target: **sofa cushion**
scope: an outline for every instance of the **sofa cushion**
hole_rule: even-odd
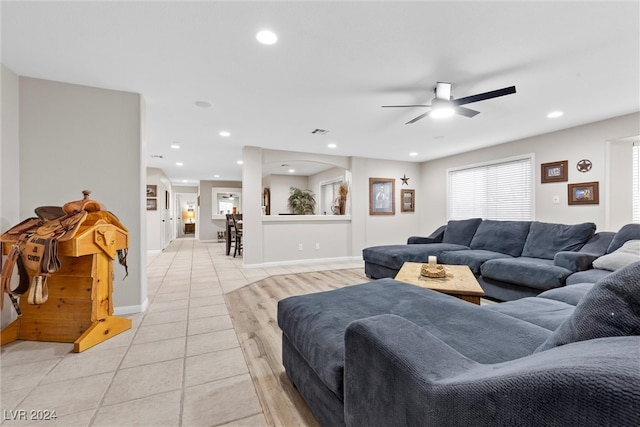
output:
[[[580,301],[571,316],[562,323],[552,334],[536,351],[541,351],[566,344],[575,342],[607,337],[640,335],[640,261],[619,270],[609,275],[595,284],[591,289]]]
[[[541,293],[536,297],[550,299],[563,302],[571,305],[576,306],[579,302],[593,286],[593,283],[581,283],[557,288],[555,288]]]
[[[516,257],[521,255],[531,222],[527,221],[504,221],[484,220],[478,227],[470,245],[470,249],[484,250],[502,253]]]
[[[595,283],[612,273],[608,270],[594,269],[590,269],[588,270],[582,271],[571,274],[565,281],[566,285],[572,285],[582,283]]]
[[[459,220],[453,220],[449,221],[445,229],[442,241],[444,243],[449,243],[469,246],[472,239],[478,227],[483,220],[480,218],[471,218],[473,219]]]
[[[460,265],[467,265],[476,276],[480,275],[480,268],[483,263],[489,259],[508,258],[513,258],[508,255],[491,251],[481,250],[466,250],[462,251],[457,251],[443,252],[438,259],[438,262],[443,264]]]
[[[565,279],[573,272],[562,267],[555,266],[553,260],[534,258],[520,257],[518,258],[508,258],[488,260],[483,264],[480,269],[482,276],[491,279],[542,290],[547,290],[565,285]]]
[[[553,331],[565,320],[571,315],[576,306],[552,299],[547,299],[535,297],[528,297],[506,303],[488,305],[483,308],[493,311],[502,313],[508,315]]]
[[[640,224],[628,224],[624,226],[616,233],[607,250],[607,253],[611,253],[615,251],[621,247],[626,241],[631,240],[640,240]]]
[[[556,253],[562,251],[576,251],[583,247],[595,233],[596,225],[593,223],[586,223],[571,225],[558,224],[554,223],[532,222],[521,255],[527,257],[549,259],[553,259]]]
[[[593,261],[593,268],[602,269],[612,271],[622,268],[634,262],[640,261],[640,240],[630,240],[626,242],[619,248],[613,252],[602,256]]]
[[[439,257],[443,251],[448,251],[465,250],[469,249],[467,246],[444,243],[434,243],[430,244],[391,245],[370,247],[363,249],[363,258],[365,262],[372,263],[384,266],[388,268],[399,270],[402,266],[404,262],[428,262],[428,256],[435,256]]]

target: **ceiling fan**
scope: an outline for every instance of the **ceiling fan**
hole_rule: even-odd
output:
[[[416,117],[405,124],[411,124],[429,115],[435,118],[447,117],[456,114],[471,118],[480,112],[461,106],[464,105],[516,93],[516,87],[512,86],[492,91],[456,99],[451,96],[451,83],[437,82],[436,86],[434,90],[435,96],[430,105],[386,105],[381,107],[386,108],[394,108],[398,107],[402,108],[411,107],[429,107],[432,109]]]

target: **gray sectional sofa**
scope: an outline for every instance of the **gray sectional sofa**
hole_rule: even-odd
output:
[[[486,295],[497,300],[508,301],[535,295],[548,290],[564,286],[568,278],[576,273],[592,269],[592,261],[600,256],[617,249],[619,245],[630,239],[640,239],[640,224],[630,224],[616,233],[595,233],[596,227],[594,223],[586,223],[571,225],[530,221],[499,221],[476,219],[450,221],[427,237],[410,237],[406,245],[390,245],[370,247],[363,250],[366,276],[376,279],[395,276],[405,261],[416,262],[426,262],[429,256],[437,256],[439,263],[445,264],[468,265],[477,278]],[[607,273],[587,273],[584,278],[573,279],[572,283],[584,281],[594,282]]]
[[[640,261],[603,278],[595,284],[585,283],[548,290],[535,297],[484,306],[476,306],[453,297],[387,278],[330,291],[287,298],[278,302],[278,323],[283,332],[283,363],[287,373],[319,422],[325,426],[548,426],[636,426],[640,416]]]

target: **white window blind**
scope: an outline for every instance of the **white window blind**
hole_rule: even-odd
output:
[[[634,142],[632,154],[633,158],[633,219],[632,219],[634,223],[640,223],[640,142]]]
[[[533,160],[531,155],[524,158],[503,160],[493,163],[452,170],[448,171],[448,217],[453,220],[477,217],[496,220],[534,220],[534,211],[532,166]]]

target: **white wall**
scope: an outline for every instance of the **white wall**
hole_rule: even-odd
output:
[[[19,78],[20,155],[20,218],[31,216],[35,207],[43,205],[59,205],[82,198],[81,190],[92,190],[91,197],[103,203],[129,229],[130,243],[128,260],[129,276],[123,281],[124,271],[116,262],[114,270],[114,304],[117,312],[143,310],[147,303],[146,268],[146,218],[144,164],[146,144],[144,138],[144,101],[139,94],[62,83],[24,77]]]
[[[0,234],[20,222],[19,203],[20,205],[19,178],[19,80],[17,75],[11,70],[2,65],[0,71],[0,80],[1,110],[0,123],[1,132],[0,141]],[[4,307],[1,314],[1,324],[3,328],[17,317],[9,299],[1,290],[0,298],[4,298]]]
[[[270,184],[271,204],[271,215],[277,215],[281,213],[291,213],[291,212],[288,206],[288,199],[290,192],[290,187],[297,187],[301,189],[309,189],[309,179],[305,176],[281,175],[269,175]],[[317,195],[314,191],[314,195],[317,202]]]
[[[606,218],[607,182],[607,141],[640,134],[640,114],[635,113],[619,117],[491,147],[424,163],[421,168],[421,178],[422,192],[417,194],[417,204],[427,199],[427,188],[429,193],[429,209],[422,209],[420,215],[420,235],[427,235],[447,221],[446,212],[446,169],[456,167],[505,158],[528,153],[535,153],[535,219],[539,221],[571,224],[585,222],[595,222],[599,231],[618,231],[619,225],[629,222],[626,218],[620,220],[620,213],[614,211],[608,226]],[[568,205],[567,183],[599,181],[600,205]],[[541,184],[540,179],[540,164],[568,159],[568,182]],[[576,163],[582,159],[589,159],[594,164],[590,172],[582,173],[577,170]],[[616,193],[612,202],[617,203],[615,198],[628,196]],[[559,204],[553,204],[554,195],[561,199]],[[611,167],[631,167],[629,161],[628,165],[617,165]]]
[[[352,199],[353,247],[353,256],[360,255],[363,248],[376,245],[395,244],[404,244],[409,236],[416,235],[420,229],[420,213],[431,208],[431,203],[423,195],[421,188],[420,167],[418,163],[381,160],[361,158],[352,158],[352,174],[351,195]],[[395,215],[369,215],[369,178],[390,178],[395,179],[395,192],[394,197]],[[400,193],[402,189],[416,189],[416,204],[414,212],[401,212],[400,205]],[[406,185],[402,185],[400,178],[406,175],[409,179]]]

